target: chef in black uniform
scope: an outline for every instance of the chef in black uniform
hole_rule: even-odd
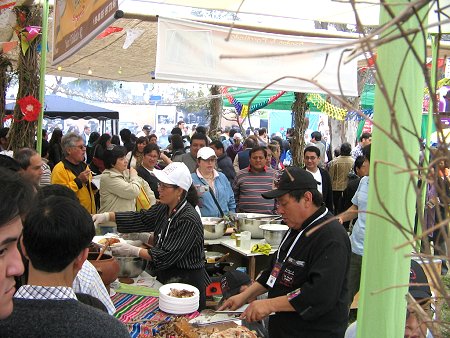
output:
[[[345,230],[324,205],[322,196],[317,189],[317,183],[311,174],[300,168],[287,168],[278,182],[278,188],[263,194],[263,198],[277,198],[278,213],[282,215],[284,221],[290,228],[280,244],[278,251],[274,254],[269,267],[260,274],[255,283],[241,293],[228,299],[221,308],[235,309],[261,294],[268,292],[268,299],[254,300],[240,317],[250,322],[260,320],[269,315],[269,337],[299,337],[322,338],[344,337],[348,320],[347,297],[347,275],[351,251],[349,239]]]

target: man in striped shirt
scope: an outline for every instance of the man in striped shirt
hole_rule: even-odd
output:
[[[250,150],[250,163],[249,167],[243,169],[238,172],[233,184],[233,188],[238,212],[245,212],[271,214],[274,210],[274,204],[273,200],[267,200],[262,198],[261,194],[273,189],[273,185],[276,171],[266,165],[267,161],[267,150],[263,147],[255,147]]]

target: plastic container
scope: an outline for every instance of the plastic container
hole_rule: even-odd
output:
[[[252,235],[250,231],[244,231],[242,232],[241,233],[241,248],[245,250],[250,250],[251,248],[251,235]]]

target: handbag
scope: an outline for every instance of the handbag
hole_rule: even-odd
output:
[[[146,194],[145,191],[141,185],[139,194],[136,198],[136,211],[145,210],[149,209],[151,205],[150,200]]]

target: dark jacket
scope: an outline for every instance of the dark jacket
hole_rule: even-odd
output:
[[[229,181],[231,185],[234,180],[236,175],[231,158],[224,153],[217,159],[217,165],[218,167],[227,178]]]
[[[332,185],[331,178],[328,172],[325,170],[319,167],[320,172],[322,177],[322,192],[323,198],[325,205],[331,213],[334,210],[333,199]]]
[[[347,300],[348,296],[347,279],[351,250],[349,238],[344,228],[335,220],[329,220],[334,216],[329,212],[321,218],[326,208],[322,206],[302,224],[302,229],[306,229],[294,245],[289,257],[285,257],[300,231],[291,229],[279,249],[279,261],[283,263],[278,273],[276,281],[273,287],[269,287],[266,283],[277,258],[277,252],[272,257],[271,262],[267,269],[263,271],[257,281],[268,289],[268,298],[274,298],[287,295],[290,303],[296,311],[292,312],[278,312],[269,317],[269,332],[271,337],[342,338],[347,326],[348,317]],[[315,228],[315,231],[306,236],[306,232]],[[316,228],[325,221],[330,221],[324,225]]]
[[[241,170],[248,167],[250,164],[250,157],[249,153],[251,149],[246,149],[241,152],[237,154],[238,158],[238,163],[240,171]]]
[[[151,189],[154,193],[156,199],[159,199],[159,195],[157,183],[158,183],[158,179],[142,166],[138,166],[136,170],[139,176],[145,180],[149,185]]]

